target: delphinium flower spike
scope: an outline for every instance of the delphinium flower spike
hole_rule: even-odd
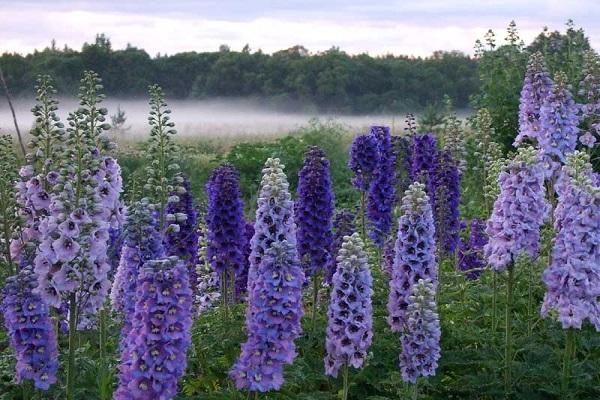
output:
[[[127,217],[124,229],[124,238],[120,261],[111,290],[110,296],[113,309],[123,315],[123,326],[121,332],[121,348],[129,335],[133,321],[139,272],[146,261],[162,258],[165,254],[163,243],[163,237],[158,231],[158,223],[154,215],[154,208],[146,198],[130,206],[127,211]]]
[[[452,159],[456,162],[457,166],[461,172],[464,172],[466,165],[466,158],[465,135],[462,127],[462,123],[453,111],[447,118],[447,119],[443,133],[443,147],[445,151],[449,153]]]
[[[412,181],[411,176],[412,153],[413,143],[411,136],[391,136],[392,143],[395,160],[396,187],[395,190],[395,205],[401,201],[401,196],[400,194],[405,192]]]
[[[251,240],[254,235],[254,223],[249,222],[245,221],[244,240],[244,252],[243,259],[244,263],[242,268],[235,278],[235,295],[237,300],[243,300],[247,294],[247,287],[249,266],[250,264],[249,259],[251,251]]]
[[[283,384],[283,365],[292,363],[296,355],[294,340],[300,335],[301,329],[300,320],[302,316],[302,287],[304,283],[304,275],[300,265],[295,244],[296,236],[293,212],[293,207],[286,177],[279,159],[268,159],[263,170],[263,175],[256,214],[255,233],[251,242],[250,266],[248,280],[248,305],[246,315],[246,325],[249,339],[242,345],[242,353],[230,373],[238,389],[245,389],[252,392],[276,390]]]
[[[594,50],[590,49],[584,53],[582,71],[583,78],[579,85],[579,90],[578,94],[584,99],[584,103],[580,106],[582,125],[584,132],[579,138],[580,143],[589,148],[594,148],[597,144],[600,137],[600,57]]]
[[[472,219],[469,223],[468,238],[460,240],[458,251],[458,269],[464,272],[467,279],[477,279],[487,264],[483,256],[483,249],[488,240],[485,230],[486,225],[484,220],[477,219]]]
[[[552,89],[553,83],[545,67],[543,57],[540,52],[535,52],[530,57],[523,85],[521,92],[519,110],[519,132],[513,144],[518,147],[525,139],[535,140],[543,149],[544,138],[540,121],[542,105]]]
[[[456,161],[448,151],[445,150],[440,153],[437,165],[434,172],[435,187],[434,204],[433,203],[435,217],[436,235],[440,255],[453,255],[458,245],[460,233],[459,214],[460,197],[461,193],[460,186],[461,175]]]
[[[147,182],[144,186],[144,193],[157,208],[160,230],[163,234],[166,230],[177,230],[175,217],[167,212],[168,203],[178,201],[169,194],[181,192],[183,181],[178,163],[179,149],[172,138],[177,132],[174,123],[171,119],[171,110],[168,108],[162,88],[157,85],[151,85],[149,89],[150,101],[150,114],[148,119],[151,128],[147,151],[147,157],[150,162],[146,167]]]
[[[367,215],[369,222],[369,236],[378,247],[382,248],[385,241],[391,232],[393,216],[393,209],[395,204],[396,198],[395,156],[393,151],[389,127],[381,126],[372,126],[369,134],[377,139],[379,155],[378,163],[372,180],[369,186],[367,209]]]
[[[194,304],[196,311],[196,315],[199,316],[207,310],[211,309],[217,302],[220,297],[219,284],[219,279],[218,275],[211,267],[207,257],[207,252],[206,227],[201,221],[198,231],[198,263],[196,267],[197,285],[195,292]]]
[[[400,357],[400,365],[403,381],[416,384],[418,377],[435,375],[441,354],[440,341],[441,334],[440,325],[436,302],[436,283],[428,279],[419,279],[417,283],[413,285],[410,296],[408,300],[406,328],[401,338],[402,351]]]
[[[328,321],[326,341],[325,373],[336,378],[340,369],[343,368],[344,384],[342,399],[347,399],[348,393],[348,367],[361,368],[366,360],[368,351],[373,337],[372,326],[372,310],[371,297],[373,292],[372,287],[372,278],[369,268],[367,255],[363,249],[363,243],[358,233],[345,237],[337,259],[337,268],[332,281],[332,288],[328,313]]]
[[[119,367],[119,385],[114,395],[114,400],[126,400],[173,399],[177,393],[178,381],[184,374],[187,363],[186,352],[191,343],[191,323],[192,292],[189,286],[188,268],[175,257],[146,261],[140,272],[136,293],[136,302],[131,331],[121,355],[121,361]]]
[[[31,380],[37,389],[46,390],[57,381],[58,359],[57,341],[55,329],[47,305],[34,290],[38,283],[30,267],[25,267],[14,276],[8,278],[2,292],[2,304],[1,308],[4,315],[4,322],[11,346],[16,352],[16,382],[20,383],[24,380]]]
[[[208,259],[214,271],[218,273],[221,286],[221,299],[227,311],[227,304],[232,303],[235,292],[235,276],[241,274],[245,266],[245,223],[243,211],[244,206],[240,197],[239,178],[238,172],[233,165],[227,163],[215,168],[206,186],[208,201],[207,211],[205,216],[207,229]]]
[[[380,155],[378,147],[377,140],[374,135],[364,134],[355,137],[351,145],[348,165],[354,174],[352,181],[353,186],[359,190],[361,195],[360,214],[360,222],[363,238],[366,239],[366,195],[378,164]]]
[[[437,147],[437,139],[430,133],[419,135],[413,137],[411,172],[411,179],[413,182],[418,181],[424,184],[432,206],[434,203],[436,189],[435,184],[435,178],[439,155],[439,151]]]
[[[431,206],[423,184],[415,181],[406,192],[402,202],[401,213],[398,223],[398,234],[395,247],[395,257],[390,284],[390,292],[387,306],[388,312],[388,322],[393,332],[405,330],[407,322],[407,309],[413,285],[421,279],[430,279],[433,283],[437,282],[438,269],[435,254],[435,231]]]

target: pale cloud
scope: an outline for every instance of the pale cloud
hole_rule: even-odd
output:
[[[374,55],[390,53],[426,56],[439,49],[472,52],[474,41],[492,27],[503,38],[505,27],[512,18],[516,20],[522,37],[529,43],[546,25],[553,29],[562,29],[567,18],[571,17],[586,30],[596,48],[600,47],[600,28],[596,22],[600,14],[600,2],[581,0],[567,2],[555,0],[545,1],[449,1],[433,0],[411,1],[280,1],[183,1],[179,2],[151,1],[98,1],[94,2],[57,0],[52,2],[34,1],[0,1],[0,52],[13,51],[24,53],[48,46],[52,38],[61,46],[65,44],[78,49],[86,41],[92,41],[96,33],[107,33],[116,48],[122,48],[128,43],[146,49],[151,55],[189,51],[214,51],[222,44],[228,44],[234,49],[240,49],[247,43],[255,50],[259,48],[268,53],[301,44],[313,51],[320,51],[336,46],[350,53],[367,52]]]

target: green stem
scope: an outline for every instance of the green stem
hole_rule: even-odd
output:
[[[74,400],[75,376],[75,360],[76,340],[77,306],[75,293],[71,293],[69,297],[69,329],[68,340],[69,348],[68,353],[67,376],[67,381],[66,396],[67,400]]]
[[[221,296],[222,307],[223,309],[222,311],[225,319],[229,318],[228,317],[228,304],[227,299],[228,289],[227,280],[228,276],[227,271],[225,271],[220,274]]]
[[[312,314],[311,318],[312,322],[312,331],[314,332],[316,329],[316,317],[318,304],[318,291],[319,287],[320,279],[319,275],[315,274],[313,277],[313,295]]]
[[[415,382],[415,383],[411,385],[411,399],[413,400],[417,400],[419,396],[418,386],[418,382]]]
[[[565,348],[563,358],[563,362],[561,378],[561,391],[562,397],[560,398],[566,399],[570,397],[569,386],[571,374],[572,367],[572,363],[575,353],[575,330],[571,328],[566,330]]]
[[[366,195],[364,190],[362,190],[361,193],[360,215],[361,219],[361,234],[363,242],[364,244],[366,241],[366,215],[365,217],[366,211],[366,198],[365,200]]]
[[[348,399],[349,387],[349,370],[348,363],[345,363],[343,369],[343,389],[342,400],[346,400]]]
[[[533,297],[532,293],[533,275],[533,263],[529,261],[528,276],[528,295],[527,318],[527,326],[528,338],[532,333],[532,323],[531,318],[532,320]]]
[[[497,278],[497,274],[495,270],[492,271],[493,286],[492,307],[492,332],[494,333],[496,332],[497,316],[497,297],[498,291]]]
[[[514,270],[514,266],[512,262],[508,267],[508,275],[506,296],[505,331],[505,395],[508,397],[512,388],[512,356],[513,358],[512,349],[512,310],[513,290]]]

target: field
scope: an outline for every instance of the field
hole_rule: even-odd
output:
[[[0,400],[85,399],[369,399],[600,399],[600,181],[597,139],[600,131],[600,57],[588,46],[575,44],[580,32],[556,33],[573,47],[557,49],[535,42],[527,48],[509,38],[505,44],[482,49],[477,60],[480,91],[472,96],[473,111],[457,111],[447,97],[416,115],[354,115],[266,112],[248,103],[169,100],[160,85],[149,86],[149,103],[104,99],[101,76],[88,70],[82,76],[78,100],[58,100],[52,77],[38,77],[33,117],[25,117],[26,100],[19,104],[19,119],[29,128],[27,156],[23,156],[13,135],[0,136],[0,281],[2,292],[0,343]],[[3,108],[0,123],[8,131],[11,121]],[[117,104],[127,113],[118,120]]]

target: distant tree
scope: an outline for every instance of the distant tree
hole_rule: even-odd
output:
[[[121,135],[127,131],[130,130],[131,126],[126,126],[127,119],[125,111],[121,109],[120,105],[118,105],[116,113],[110,116],[111,120],[111,126],[110,130],[116,135]]]

